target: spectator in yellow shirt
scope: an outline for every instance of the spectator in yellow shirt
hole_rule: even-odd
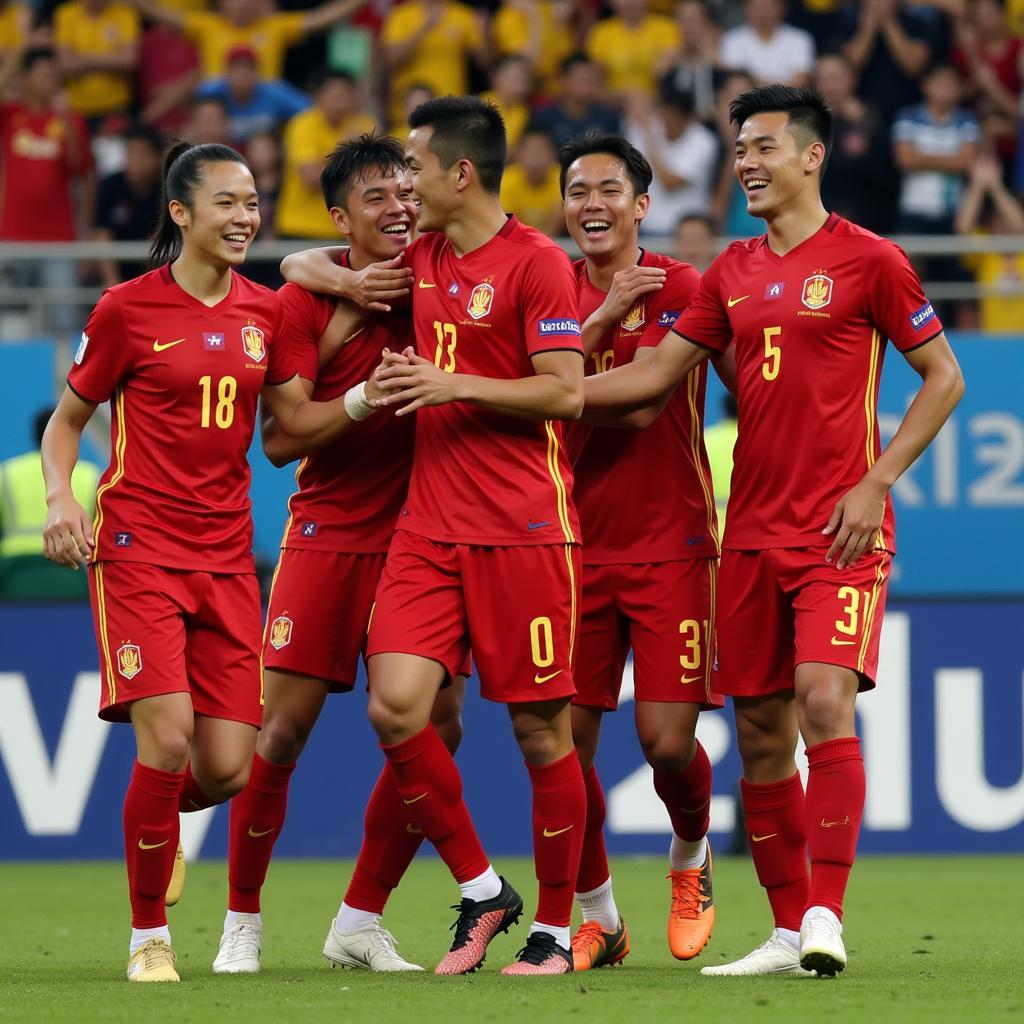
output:
[[[554,144],[546,132],[532,129],[525,132],[516,149],[516,161],[508,166],[503,177],[500,196],[504,210],[513,214],[522,222],[538,229],[555,238],[565,233],[563,205],[560,187],[560,169]]]
[[[981,329],[992,332],[1020,334],[1024,323],[1024,253],[980,252],[965,254],[961,261],[974,275],[983,292],[979,302]],[[1003,183],[1000,163],[995,156],[987,153],[977,157],[971,168],[969,181],[955,218],[955,228],[958,234],[979,235],[978,226],[984,217],[987,230],[982,233],[994,235],[1024,234],[1024,209]]]
[[[133,0],[147,17],[183,32],[196,46],[199,52],[202,78],[219,77],[226,72],[228,52],[239,46],[251,47],[259,54],[261,78],[278,79],[283,77],[285,55],[288,48],[308,35],[326,30],[364,5],[365,0],[332,0],[308,11],[276,12],[261,0],[220,0],[219,12],[173,9],[156,0]]]
[[[501,114],[505,124],[508,147],[512,148],[517,144],[525,129],[530,116],[529,101],[533,91],[533,81],[530,64],[521,56],[507,55],[497,61],[491,74],[492,89],[481,94],[482,98],[493,104]]]
[[[586,41],[586,52],[604,69],[608,91],[620,99],[630,92],[640,92],[651,96],[655,95],[658,78],[667,68],[672,56],[681,48],[681,37],[676,22],[671,18],[649,12],[649,0],[611,0],[615,16],[601,20],[591,29]]]
[[[132,74],[137,66],[140,26],[137,12],[128,4],[103,0],[70,0],[58,6],[54,18],[56,47],[62,72],[65,77],[69,102],[74,111],[93,122],[108,115],[129,111],[133,100]]]
[[[402,115],[404,95],[412,83],[423,83],[439,96],[466,94],[469,86],[468,62],[471,57],[482,67],[486,59],[484,35],[478,16],[472,7],[450,0],[407,0],[392,9],[384,23],[381,34],[385,60],[390,73],[390,118],[397,121]]]
[[[0,0],[0,59],[13,51],[17,50],[25,44],[32,29],[32,15],[31,10],[26,4]]]
[[[315,105],[292,118],[285,128],[283,143],[285,165],[281,191],[277,207],[277,233],[282,236],[301,238],[331,238],[337,233],[326,208],[320,186],[320,175],[325,159],[338,143],[375,128],[374,119],[360,111],[359,94],[355,80],[344,72],[326,72],[315,92]]]
[[[430,87],[422,83],[414,82],[407,87],[403,99],[403,108],[401,117],[394,121],[390,135],[404,142],[408,137],[410,130],[408,122],[408,118],[417,107],[434,98],[435,94]]]
[[[529,61],[543,92],[550,97],[556,94],[562,62],[576,50],[576,40],[572,27],[573,9],[569,0],[505,0],[494,16],[491,26],[493,49],[497,55],[519,55]]]

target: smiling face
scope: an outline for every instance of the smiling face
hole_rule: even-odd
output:
[[[746,194],[748,212],[753,216],[769,219],[801,197],[808,188],[818,189],[818,170],[824,157],[824,144],[816,140],[799,141],[789,129],[789,115],[785,112],[765,112],[752,115],[742,124],[736,143],[735,172]]]
[[[586,258],[607,258],[636,243],[639,222],[646,216],[649,201],[647,195],[636,196],[633,185],[622,160],[610,154],[596,153],[580,156],[567,170],[564,203],[566,221],[570,236]]]
[[[416,209],[410,192],[402,190],[403,169],[397,168],[385,169],[374,168],[366,170],[365,177],[353,181],[344,206],[331,207],[331,215],[338,230],[348,236],[352,249],[353,265],[388,260],[403,252],[411,242],[416,221]]]
[[[465,161],[456,161],[447,169],[443,168],[437,155],[429,149],[429,143],[434,131],[429,125],[411,130],[406,144],[405,157],[405,172],[401,181],[401,191],[411,197],[418,212],[418,227],[420,231],[442,230],[448,222],[451,212],[458,207],[460,166]]]
[[[202,165],[202,178],[192,197],[190,206],[173,199],[169,205],[172,218],[182,231],[184,257],[215,265],[240,266],[260,225],[258,198],[252,174],[244,164],[223,161]]]

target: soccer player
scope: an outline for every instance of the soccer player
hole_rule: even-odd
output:
[[[753,861],[774,913],[775,928],[766,942],[735,963],[703,968],[705,976],[814,972],[833,976],[847,964],[841,925],[844,893],[856,849],[865,793],[864,768],[853,715],[857,693],[875,686],[879,638],[894,542],[890,488],[934,438],[962,394],[963,379],[940,324],[904,253],[893,244],[827,211],[821,206],[820,184],[831,140],[831,113],[817,92],[768,85],[739,95],[730,110],[738,130],[735,167],[751,213],[767,221],[767,235],[730,245],[708,269],[693,300],[649,359],[586,379],[587,407],[593,413],[658,408],[703,359],[734,341],[738,380],[739,431],[718,593],[718,691],[733,696],[743,769],[742,798]],[[886,338],[892,341],[923,381],[891,443],[881,449],[875,405]],[[805,795],[794,759],[798,730],[806,742],[809,771]]]
[[[605,799],[594,761],[604,713],[616,709],[626,656],[633,649],[637,733],[671,821],[669,947],[678,960],[695,958],[707,942],[713,923],[711,852],[706,840],[711,793],[711,764],[694,733],[700,709],[723,704],[711,691],[718,536],[710,473],[701,435],[707,368],[702,363],[672,397],[664,413],[645,431],[614,430],[574,423],[568,432],[575,477],[574,494],[584,534],[581,625],[572,716],[574,738],[584,771],[588,815],[576,895],[585,921],[572,940],[576,971],[621,962],[629,951],[629,935],[615,905],[604,841]],[[585,257],[576,263],[587,375],[653,357],[654,347],[690,301],[701,278],[692,266],[639,248],[638,231],[649,209],[650,164],[634,146],[617,135],[587,135],[567,143],[561,150],[561,184],[568,230]]]
[[[178,811],[223,802],[245,786],[261,716],[259,657],[261,611],[253,564],[247,453],[261,396],[285,435],[318,445],[374,410],[368,400],[378,393],[372,382],[326,404],[310,401],[295,375],[288,345],[282,343],[280,299],[235,273],[260,225],[258,198],[251,173],[238,153],[224,145],[177,145],[166,154],[162,210],[150,253],[154,271],[105,291],[89,319],[59,404],[48,425],[41,446],[49,512],[43,546],[50,559],[73,568],[88,560],[93,611],[102,671],[101,718],[132,723],[138,751],[124,805],[124,833],[132,917],[128,979],[136,982],[178,981],[164,904],[178,843]],[[83,430],[99,403],[110,399],[112,408],[112,456],[97,493],[94,525],[74,498],[70,485]]]
[[[585,791],[571,732],[570,706],[579,601],[579,527],[571,496],[572,479],[559,420],[577,418],[582,407],[583,372],[575,279],[568,258],[552,241],[504,214],[498,198],[506,150],[504,126],[495,108],[474,97],[443,97],[414,110],[406,150],[407,184],[419,205],[422,236],[406,253],[415,277],[413,312],[417,349],[392,356],[378,383],[394,392],[378,402],[416,416],[416,439],[409,493],[379,586],[367,647],[371,716],[405,805],[459,882],[462,898],[452,948],[435,970],[441,974],[467,973],[481,966],[490,939],[519,919],[522,899],[492,868],[469,818],[456,765],[428,719],[436,694],[472,647],[484,697],[507,704],[515,734],[527,763],[533,794],[533,838],[540,895],[537,914],[519,958],[502,973],[517,975],[561,974],[573,970],[569,923],[585,818]]]
[[[380,410],[330,445],[311,451],[282,432],[272,418],[263,423],[264,451],[278,466],[303,455],[270,599],[263,648],[264,686],[263,721],[248,785],[231,803],[228,912],[214,973],[252,973],[259,970],[262,935],[260,896],[275,843],[284,824],[289,780],[329,692],[347,692],[353,687],[385,555],[407,491],[415,419]],[[343,265],[357,271],[392,260],[411,244],[417,215],[411,196],[399,190],[404,171],[404,149],[398,140],[369,134],[341,143],[328,158],[320,179],[331,218],[351,246],[339,254]],[[365,837],[356,872],[323,949],[330,962],[380,971],[420,970],[397,955],[391,935],[379,925],[386,901],[423,841],[402,803],[389,770],[384,770],[367,804]],[[404,349],[413,334],[408,311],[353,316],[352,307],[288,283],[279,291],[296,368],[306,393],[319,401],[337,396],[371,375],[385,349]],[[439,691],[431,719],[449,749],[456,749],[461,735],[460,711],[465,676],[459,674],[454,684]]]

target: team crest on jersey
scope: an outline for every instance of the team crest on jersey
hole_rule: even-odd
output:
[[[468,314],[475,320],[479,320],[488,315],[492,307],[495,291],[491,283],[486,282],[476,285],[471,293],[467,309]]]
[[[261,361],[265,355],[264,332],[251,323],[242,329],[241,334],[243,349],[246,356],[256,362]]]
[[[801,301],[808,308],[814,310],[820,309],[826,306],[831,302],[833,287],[833,280],[824,274],[819,273],[805,279],[802,290]]]
[[[141,651],[139,645],[126,643],[117,649],[118,672],[124,677],[130,680],[142,670]]]
[[[293,624],[292,620],[286,616],[282,615],[276,618],[271,625],[269,642],[274,649],[279,651],[290,643]]]
[[[640,329],[646,321],[646,313],[645,300],[640,298],[627,313],[619,325],[623,331],[635,331]]]

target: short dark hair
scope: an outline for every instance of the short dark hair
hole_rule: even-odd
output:
[[[457,161],[463,159],[470,161],[476,170],[483,188],[490,193],[498,195],[507,157],[507,142],[504,122],[499,111],[494,105],[475,96],[455,96],[449,95],[429,100],[417,107],[409,117],[410,130],[431,126],[433,132],[428,145],[429,150],[437,156],[443,168],[448,169]]]
[[[676,223],[676,230],[688,223],[698,223],[704,226],[712,236],[716,233],[716,225],[714,220],[710,215],[696,212],[690,212],[682,215]]]
[[[587,53],[583,51],[576,51],[565,58],[560,65],[560,71],[562,75],[566,74],[579,64],[593,65],[594,63]]]
[[[317,68],[307,78],[307,92],[316,94],[324,85],[333,80],[339,80],[354,88],[358,86],[358,79],[348,71],[329,68]]]
[[[44,60],[57,61],[57,52],[49,47],[39,46],[28,49],[24,54],[21,63],[22,70],[27,72],[37,63]]]
[[[569,167],[581,157],[592,154],[607,154],[622,161],[634,190],[636,196],[647,193],[653,178],[653,171],[648,161],[640,151],[623,137],[615,134],[590,132],[570,139],[560,148],[559,157],[561,166],[560,177],[560,187],[563,198],[566,190],[566,180]]]
[[[397,138],[369,132],[341,142],[328,156],[320,176],[321,188],[328,211],[335,206],[345,209],[352,189],[357,181],[366,181],[373,172],[401,172],[404,166],[404,147]]]
[[[676,86],[671,78],[667,78],[662,84],[659,90],[659,100],[663,105],[674,109],[685,115],[692,115],[695,110],[695,98],[692,90]]]
[[[131,123],[124,134],[124,141],[128,142],[133,140],[142,141],[149,145],[157,153],[162,153],[164,149],[164,143],[162,138],[156,130],[145,123],[136,121]]]
[[[833,113],[818,90],[773,84],[752,89],[737,96],[730,104],[730,120],[739,128],[750,117],[760,113],[773,112],[784,112],[788,114],[790,131],[795,137],[799,134],[823,143],[825,147],[825,160],[822,165],[822,173],[832,147],[833,129]]]

